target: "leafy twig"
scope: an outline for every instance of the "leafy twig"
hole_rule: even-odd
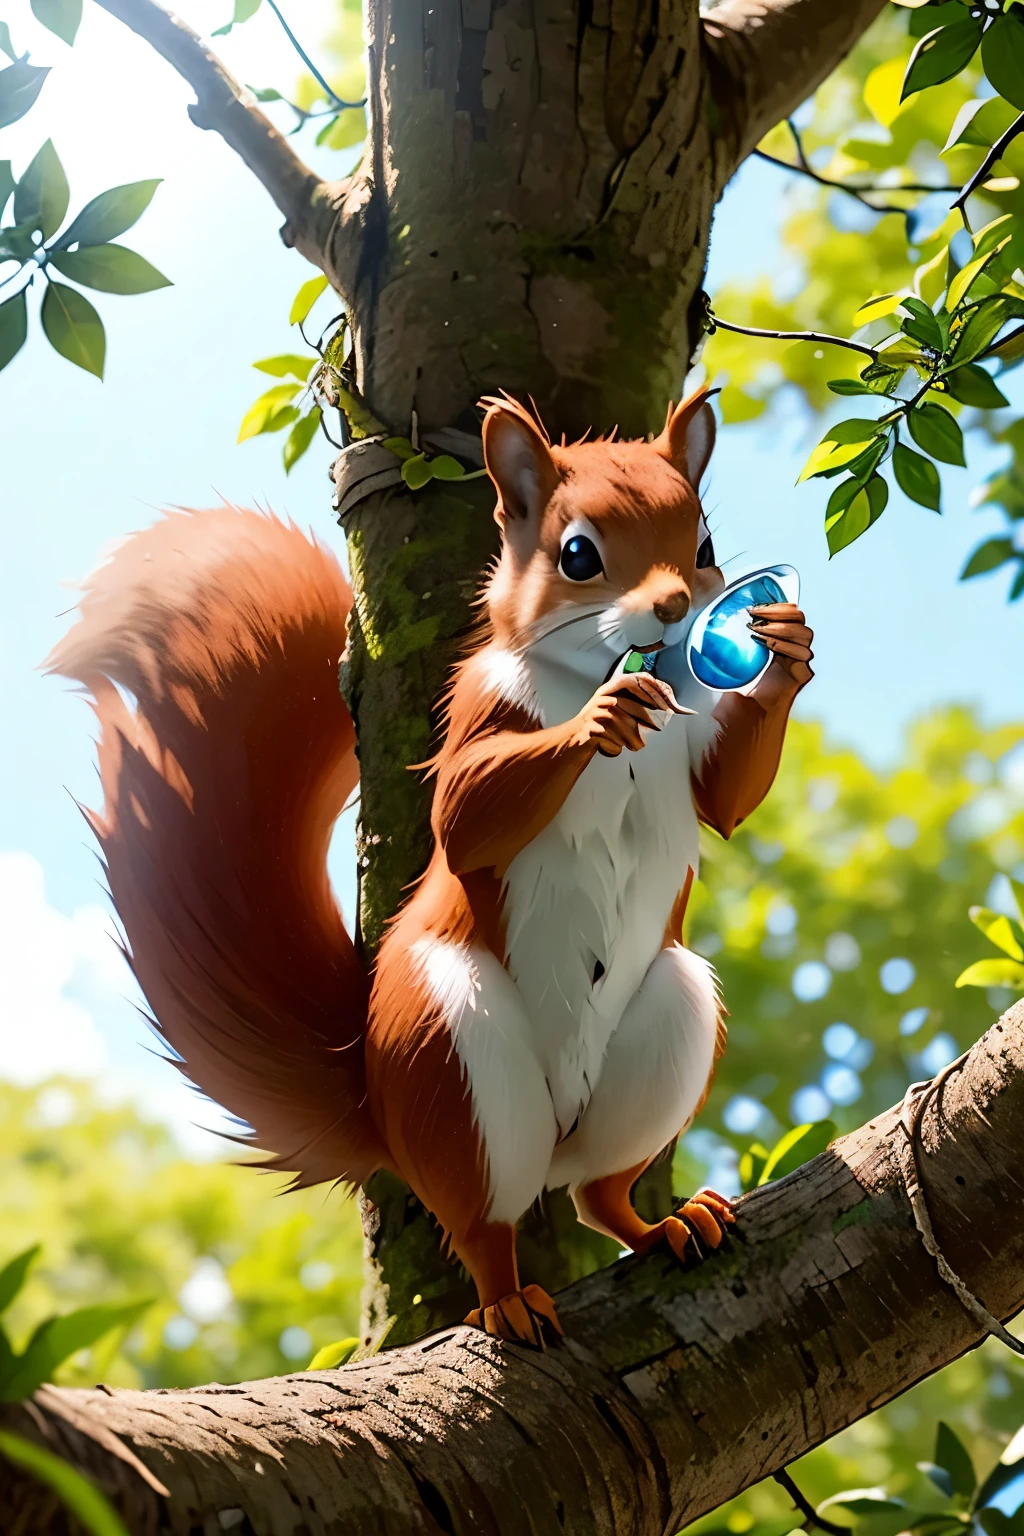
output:
[[[786,1491],[799,1511],[804,1515],[806,1521],[832,1536],[850,1536],[850,1527],[829,1521],[819,1515],[806,1497],[796,1485],[788,1470],[784,1468],[773,1474],[774,1478]]]
[[[966,228],[970,229],[966,213],[966,201],[972,194],[986,179],[990,171],[1012,141],[1024,131],[1024,112],[1021,112],[989,150],[978,169],[961,190],[951,207],[960,209]]]
[[[275,15],[296,52],[325,93],[330,103],[338,110],[361,107],[366,104],[366,96],[357,102],[348,102],[338,97],[296,38],[275,0],[267,0],[268,5]],[[304,113],[305,118],[316,114]],[[294,108],[299,112],[303,109]]]
[[[729,332],[765,339],[803,341],[836,346],[859,352],[877,361],[880,354],[873,348],[842,337],[811,331],[785,331],[750,327],[724,320],[714,313],[708,300],[706,306],[706,327],[709,334],[714,334],[715,329],[720,328]]]
[[[752,152],[759,158],[796,174],[804,175],[820,185],[844,192],[874,212],[882,214],[893,213],[904,214],[909,210],[898,205],[869,202],[869,195],[878,195],[886,191],[898,191],[912,193],[925,193],[954,190],[913,183],[904,184],[896,188],[882,188],[875,186],[853,186],[845,182],[822,175],[811,166],[804,150],[799,130],[789,118],[787,124],[793,139],[797,157],[795,164],[757,148]]]

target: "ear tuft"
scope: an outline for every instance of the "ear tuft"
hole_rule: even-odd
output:
[[[485,466],[499,494],[499,502],[495,515],[499,522],[508,519],[523,520],[539,516],[559,481],[559,473],[550,452],[549,441],[538,416],[534,416],[510,397],[485,397],[480,403],[488,408],[482,427]]]
[[[704,385],[674,408],[670,401],[664,429],[653,445],[689,482],[693,488],[697,490],[713,451],[717,424],[709,401],[720,390]]]

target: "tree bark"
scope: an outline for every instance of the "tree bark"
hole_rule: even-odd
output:
[[[52,1447],[95,1477],[125,1512],[132,1533],[237,1530],[269,1536],[370,1531],[392,1536],[441,1531],[457,1536],[664,1536],[782,1467],[980,1342],[978,1326],[937,1273],[915,1226],[900,1169],[898,1107],[844,1138],[796,1173],[745,1198],[724,1248],[700,1266],[683,1270],[666,1252],[620,1262],[574,1285],[558,1299],[566,1341],[542,1354],[461,1327],[339,1370],[171,1393],[41,1390],[30,1404],[5,1407],[0,1423]],[[995,1315],[1005,1319],[1024,1305],[1024,1001],[995,1024],[930,1100],[923,1115],[916,1159],[938,1240],[952,1266]],[[0,1528],[44,1534],[62,1529],[38,1487],[16,1473],[0,1491]]]

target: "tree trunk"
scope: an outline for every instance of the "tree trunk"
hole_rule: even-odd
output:
[[[683,1270],[667,1252],[622,1261],[576,1284],[558,1299],[566,1341],[543,1354],[460,1327],[338,1371],[299,1374],[246,1385],[168,1392],[41,1389],[31,1404],[6,1406],[0,1423],[57,1450],[96,1479],[123,1510],[132,1533],[236,1530],[266,1536],[373,1531],[388,1536],[447,1531],[452,1536],[666,1536],[803,1454],[980,1342],[978,1325],[938,1274],[915,1225],[901,1171],[902,1128],[897,1108],[841,1140],[798,1172],[743,1199],[734,1233],[704,1265]],[[1024,1001],[992,1028],[926,1104],[916,1159],[938,1241],[953,1268],[1000,1319],[1024,1305]],[[66,1529],[40,1486],[16,1473],[0,1490],[0,1529],[41,1535]]]

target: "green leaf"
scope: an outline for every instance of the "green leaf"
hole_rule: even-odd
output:
[[[417,456],[417,451],[412,445],[411,441],[407,438],[399,436],[384,438],[382,446],[404,461]]]
[[[934,464],[928,459],[902,444],[898,443],[893,450],[892,463],[895,479],[901,490],[914,502],[935,512],[939,512],[941,491],[939,474]]]
[[[290,354],[280,354],[256,361],[251,365],[256,369],[274,377],[284,378],[291,376],[305,383],[313,365],[317,360],[316,355]]]
[[[102,379],[105,360],[105,333],[101,319],[92,304],[77,291],[55,281],[50,281],[43,299],[41,317],[44,331],[55,350],[76,365]]]
[[[960,580],[965,580],[992,571],[1014,557],[1015,551],[1012,539],[1003,537],[988,540],[976,547],[960,575]]]
[[[289,323],[294,325],[300,323],[306,319],[316,301],[328,286],[328,278],[322,274],[306,281],[299,289],[293,301],[289,316]]]
[[[830,559],[857,539],[882,515],[888,500],[888,485],[879,475],[873,473],[864,485],[857,480],[845,482],[838,490],[849,493],[843,506],[834,493],[826,510],[825,530],[830,554]]]
[[[48,240],[59,228],[67,211],[70,195],[67,179],[52,142],[48,139],[34,157],[18,182],[14,198],[14,217],[17,224],[41,231],[44,240]]]
[[[21,1291],[29,1269],[41,1250],[41,1244],[37,1243],[10,1259],[0,1272],[0,1314],[5,1311]]]
[[[9,27],[6,22],[0,21],[0,50],[13,62],[17,62],[18,56],[16,51],[13,46]]]
[[[912,7],[908,30],[909,36],[922,37],[937,26],[942,26],[962,16],[962,11],[958,9],[958,4],[962,4],[964,0],[925,0],[926,8],[920,8],[920,14],[916,14],[919,7]]]
[[[246,86],[250,91],[257,102],[264,103],[279,101],[284,99],[280,91],[275,88],[257,88]]]
[[[51,262],[63,275],[84,286],[100,291],[124,295],[144,293],[171,285],[170,280],[138,253],[117,244],[108,244],[79,246],[76,251],[55,251],[51,257]]]
[[[982,45],[982,62],[987,78],[998,93],[1020,111],[1024,109],[1024,25],[1011,14],[996,17],[986,32]]]
[[[850,461],[839,469],[831,469],[826,472],[827,477],[832,478],[844,467],[861,486],[865,485],[882,460],[888,446],[889,438],[888,434],[877,438],[855,459]]]
[[[322,1347],[313,1357],[306,1370],[325,1370],[337,1368],[347,1362],[359,1345],[359,1337],[353,1337],[340,1340]]]
[[[10,197],[16,186],[16,181],[12,172],[12,165],[10,161],[0,161],[0,217],[1,219]]]
[[[914,277],[915,291],[926,304],[931,305],[936,302],[946,286],[949,257],[949,245],[943,245],[935,256],[916,269]]]
[[[908,65],[901,92],[901,102],[914,92],[946,81],[954,77],[969,63],[982,39],[982,23],[980,19],[967,18],[936,29],[923,37],[915,48]]]
[[[828,389],[837,395],[848,396],[854,396],[879,393],[878,389],[873,387],[871,382],[866,382],[862,379],[839,379],[826,382]]]
[[[853,325],[858,328],[874,320],[894,312],[902,301],[902,295],[895,293],[888,293],[871,297],[855,313],[853,317]]]
[[[942,462],[961,466],[965,465],[962,432],[957,422],[943,406],[927,402],[917,406],[909,412],[907,420],[910,432],[914,440],[924,451]]]
[[[1013,959],[1019,961],[1024,961],[1024,952],[1014,933],[1010,920],[1005,914],[998,913],[981,906],[972,906],[969,910],[969,917],[972,923],[982,931],[989,940]]]
[[[442,454],[431,460],[430,465],[433,477],[439,480],[448,481],[463,480],[466,476],[465,467],[450,455]]]
[[[924,1473],[947,1498],[953,1498],[953,1483],[949,1472],[943,1467],[929,1461],[921,1461],[916,1464],[918,1470]]]
[[[900,328],[907,335],[935,351],[942,352],[944,345],[944,338],[939,322],[927,304],[917,297],[909,296],[902,300],[902,307],[910,312],[910,317],[902,320]]]
[[[970,1455],[956,1434],[947,1423],[940,1421],[938,1425],[934,1455],[934,1462],[949,1474],[954,1495],[966,1500],[970,1499],[977,1485],[977,1479]]]
[[[964,297],[975,280],[993,258],[1009,241],[1011,235],[1007,234],[1002,240],[976,257],[962,268],[950,283],[946,306],[949,311],[954,310]]]
[[[30,65],[24,60],[19,60],[0,71],[0,128],[7,127],[25,116],[36,100],[49,71],[48,67],[38,68]]]
[[[34,15],[39,22],[69,45],[73,44],[81,21],[83,7],[82,0],[31,0],[31,8]]]
[[[243,417],[237,440],[238,444],[260,434],[280,430],[298,418],[298,411],[289,406],[302,387],[295,382],[273,387],[257,399]]]
[[[1006,322],[1021,313],[1021,302],[1009,295],[1000,294],[990,296],[982,300],[970,310],[965,323],[955,339],[952,367],[972,361],[985,351]]]
[[[768,1149],[758,1142],[750,1145],[740,1157],[738,1170],[742,1191],[746,1192],[756,1187],[769,1155]]]
[[[955,983],[958,988],[965,986],[992,987],[1006,987],[1018,990],[1024,990],[1024,965],[1008,959],[988,959],[976,962],[963,971]]]
[[[402,462],[401,472],[403,481],[413,491],[420,489],[432,478],[432,468],[422,453],[418,453]]]
[[[283,452],[283,461],[286,473],[290,473],[291,469],[308,449],[320,426],[322,411],[316,406],[305,416],[300,418],[295,424],[286,440]]]
[[[901,330],[908,336],[936,352],[941,352],[943,348],[943,337],[938,321],[934,316],[930,316],[928,320],[924,321],[915,317],[904,319],[901,323]]]
[[[0,305],[0,371],[6,366],[20,350],[27,338],[27,307],[24,289]]]
[[[971,98],[962,105],[956,115],[944,145],[940,153],[945,153],[956,145],[965,144],[976,146],[986,146],[991,142],[974,122],[976,116],[986,104],[982,99]]]
[[[118,186],[101,193],[84,207],[58,241],[59,249],[65,249],[76,243],[96,245],[113,240],[137,222],[149,204],[157,188],[161,183],[161,177]]]
[[[998,217],[977,231],[973,237],[974,254],[979,257],[992,251],[1003,243],[1005,238],[1014,233],[1014,216],[1007,214]]]
[[[129,1327],[152,1305],[151,1299],[128,1304],[91,1306],[48,1319],[38,1326],[22,1354],[14,1359],[10,1373],[0,1384],[0,1401],[20,1401],[30,1396],[42,1382],[51,1381],[58,1367],[79,1350],[89,1347],[114,1328]]]
[[[0,1431],[0,1454],[11,1464],[19,1467],[53,1490],[65,1507],[90,1536],[128,1536],[127,1529],[116,1512],[102,1493],[74,1467],[45,1448],[9,1431]]]
[[[758,1180],[758,1186],[762,1186],[794,1171],[823,1151],[837,1134],[837,1127],[829,1119],[799,1126],[787,1132],[771,1150]]]
[[[1013,1524],[1008,1516],[998,1507],[976,1509],[974,1520],[986,1536],[1012,1536]]]
[[[845,1510],[855,1515],[869,1515],[888,1512],[906,1511],[906,1507],[901,1501],[888,1498],[882,1488],[864,1488],[844,1491],[831,1496],[817,1506],[819,1514],[833,1508]]]
[[[971,363],[952,371],[943,377],[948,391],[958,402],[981,409],[998,409],[1008,405],[1008,401],[990,374],[981,365]]]
[[[1008,596],[1009,601],[1015,601],[1022,595],[1024,595],[1024,557],[1022,557],[1020,563],[1018,571],[1011,585]]]
[[[834,469],[838,469],[858,458],[864,452],[864,446],[877,436],[880,430],[878,422],[871,419],[854,418],[834,425],[812,452],[800,475],[797,483]]]
[[[344,109],[322,127],[316,138],[317,144],[339,151],[361,142],[365,137],[367,132],[365,111],[363,107],[354,107]]]
[[[259,8],[261,0],[235,0],[234,11],[231,21],[216,29],[211,35],[216,37],[229,35],[235,25],[241,24],[251,18]]]

